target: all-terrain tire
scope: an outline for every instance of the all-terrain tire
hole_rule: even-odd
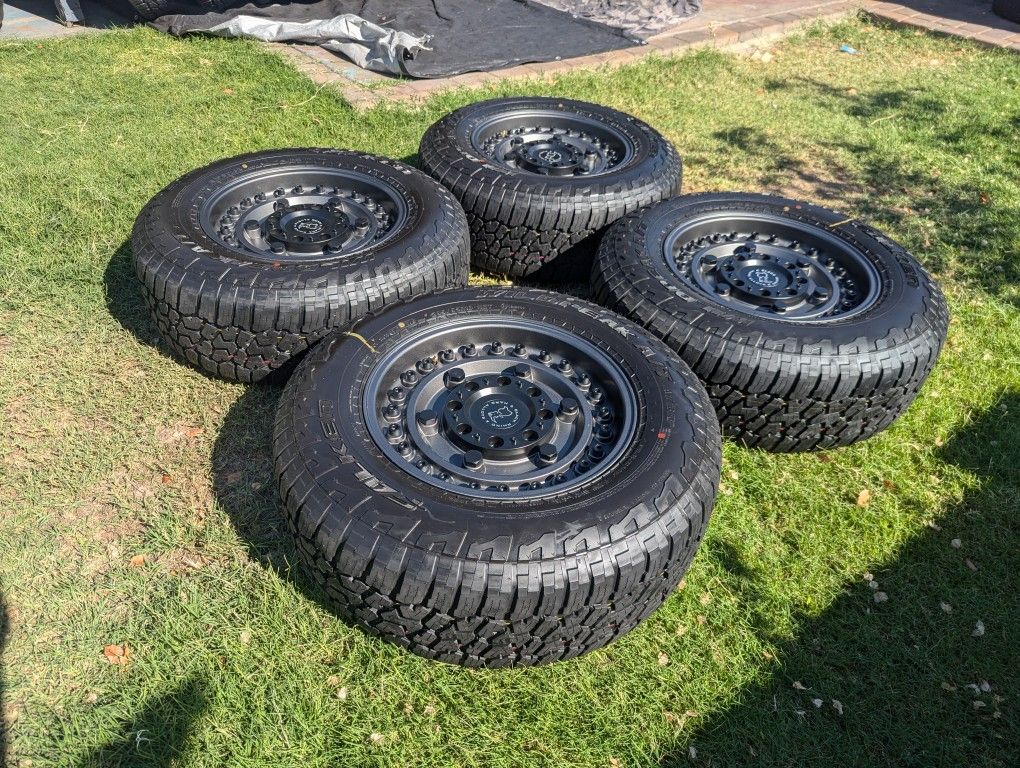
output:
[[[274,451],[280,491],[302,562],[336,608],[360,627],[425,657],[468,666],[529,666],[572,657],[603,646],[636,626],[672,593],[695,553],[709,519],[717,487],[721,461],[718,426],[703,386],[675,354],[632,323],[588,302],[542,291],[511,288],[449,291],[386,311],[324,341],[299,364],[282,397],[274,429]],[[401,345],[439,333],[471,333],[477,322],[507,342],[505,353],[460,346],[453,357],[429,358],[449,388],[453,368],[481,364],[547,366],[539,375],[555,376],[558,362],[542,363],[539,355],[510,351],[510,328],[556,329],[595,354],[611,355],[636,399],[632,435],[605,469],[523,488],[455,485],[416,471],[419,451],[397,444],[403,458],[389,456],[367,426],[375,417],[373,374]],[[388,434],[407,441],[412,423],[393,419],[387,406]],[[396,389],[389,399],[411,403],[415,392]],[[415,387],[429,389],[425,376]]]
[[[469,266],[468,228],[460,206],[445,189],[417,170],[396,161],[356,152],[330,149],[282,149],[226,159],[190,173],[160,192],[139,214],[132,237],[135,269],[159,332],[175,352],[204,371],[232,381],[256,382],[303,352],[328,332],[388,305],[466,283]],[[380,238],[346,253],[289,258],[251,250],[212,236],[203,221],[204,206],[226,185],[260,174],[286,173],[339,174],[384,185],[403,208],[399,220]],[[274,205],[272,192],[266,205]]]
[[[686,196],[666,201],[620,221],[605,236],[593,272],[593,293],[598,301],[647,328],[677,351],[706,385],[724,433],[748,445],[781,453],[844,446],[868,437],[890,425],[912,402],[934,365],[946,336],[949,317],[944,295],[922,266],[901,246],[864,223],[816,206],[774,196],[729,193]],[[679,274],[666,255],[670,235],[686,223],[718,219],[721,232],[729,232],[729,215],[768,216],[823,231],[846,245],[874,267],[878,285],[873,303],[858,313],[806,322],[787,321],[775,314],[738,311],[712,298]],[[734,233],[736,244],[747,235]]]
[[[600,232],[617,218],[681,191],[682,161],[671,143],[647,124],[630,115],[603,106],[565,99],[530,97],[517,97],[484,101],[456,110],[428,128],[421,141],[419,155],[422,168],[454,193],[466,211],[472,235],[472,262],[477,268],[493,275],[563,282],[587,279]],[[476,132],[503,115],[535,113],[535,121],[555,124],[573,119],[589,121],[595,131],[600,124],[618,132],[631,153],[615,166],[593,175],[560,176],[544,175],[499,163],[477,146]]]

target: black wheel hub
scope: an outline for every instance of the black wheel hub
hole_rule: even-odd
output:
[[[270,245],[271,251],[274,244],[282,245],[286,251],[298,253],[341,252],[346,244],[359,230],[363,235],[370,226],[369,219],[362,217],[353,223],[343,209],[341,197],[331,198],[326,204],[316,203],[293,205],[285,197],[274,204],[274,210],[259,227],[260,234]]]
[[[636,397],[629,382],[615,362],[595,346],[551,326],[503,319],[453,329],[423,340],[412,339],[388,353],[371,373],[364,395],[369,430],[379,446],[398,466],[431,484],[472,496],[543,495],[586,481],[615,462],[632,439],[635,421]],[[503,338],[482,342],[481,330],[501,333]]]
[[[237,180],[210,197],[201,210],[201,223],[207,233],[226,246],[277,261],[294,261],[349,255],[385,238],[402,223],[406,215],[406,206],[398,193],[381,179],[338,169],[295,169],[289,168]]]
[[[738,213],[708,216],[685,223],[667,236],[665,248],[667,262],[678,276],[724,306],[752,314],[771,313],[790,320],[806,321],[842,317],[864,310],[876,300],[879,283],[877,272],[863,254],[830,233],[806,223],[777,216]]]
[[[630,159],[633,151],[632,143],[624,134],[609,125],[587,117],[553,111],[530,110],[517,113],[495,116],[481,123],[472,134],[472,144],[481,152],[499,165],[534,174],[561,177],[598,175],[617,167]]]
[[[547,442],[555,427],[554,412],[547,407],[553,400],[553,394],[541,386],[532,383],[533,373],[530,365],[520,364],[515,366],[511,375],[473,377],[456,386],[449,394],[444,411],[444,426],[451,440],[468,450],[477,449],[486,458],[498,459],[502,457],[521,456]]]

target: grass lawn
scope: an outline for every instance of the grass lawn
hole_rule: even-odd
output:
[[[771,62],[707,52],[477,93],[449,93],[417,108],[382,108],[360,115],[253,44],[212,39],[173,40],[143,29],[0,47],[0,537],[2,746],[8,766],[732,766],[1016,766],[1020,751],[1020,56],[852,21],[777,44]],[[343,146],[412,159],[424,127],[452,108],[490,94],[555,93],[598,101],[635,113],[668,134],[686,159],[688,191],[741,188],[786,191],[868,218],[903,242],[941,279],[954,313],[948,345],[932,378],[904,419],[873,441],[822,455],[775,456],[726,444],[723,488],[709,534],[683,586],[644,626],[605,650],[547,668],[491,673],[430,663],[363,635],[334,616],[297,572],[270,471],[270,424],[279,389],[215,382],[169,357],[146,313],[132,273],[128,240],[134,216],[150,195],[187,170],[232,153],[282,146]],[[837,52],[843,41],[863,52],[855,57]]]

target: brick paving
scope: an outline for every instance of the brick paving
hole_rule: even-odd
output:
[[[997,16],[992,12],[990,0],[903,0],[899,2],[869,2],[864,4],[864,9],[873,17],[898,24],[933,32],[957,36],[988,46],[1006,48],[1020,52],[1020,25]]]

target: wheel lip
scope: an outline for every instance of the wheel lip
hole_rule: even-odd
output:
[[[197,224],[203,235],[213,241],[217,246],[253,261],[300,265],[347,260],[361,255],[395,238],[405,227],[411,216],[411,208],[403,193],[385,179],[377,175],[333,164],[318,164],[307,159],[287,164],[279,164],[279,154],[272,154],[264,158],[245,156],[233,159],[229,164],[209,167],[218,174],[229,168],[242,168],[247,171],[218,185],[201,200],[197,207]],[[296,174],[309,174],[313,178],[331,178],[337,181],[352,182],[362,189],[372,188],[386,196],[393,207],[393,220],[381,238],[363,238],[358,247],[333,253],[313,254],[289,253],[278,254],[271,251],[231,244],[218,232],[213,216],[223,205],[231,193],[261,183],[267,189],[274,187],[273,179],[293,178]],[[308,190],[299,196],[288,192],[283,197],[309,198],[314,197],[333,197]],[[263,158],[267,163],[267,167],[253,167]],[[272,209],[272,197],[267,205]]]
[[[832,224],[820,225],[776,213],[742,209],[736,201],[722,198],[729,207],[686,215],[681,221],[667,224],[665,236],[662,241],[661,254],[672,274],[688,286],[717,305],[745,315],[780,322],[811,325],[841,322],[861,314],[874,307],[881,299],[882,281],[877,266],[865,251],[831,230]],[[857,278],[867,278],[868,289],[865,295],[856,305],[844,312],[825,314],[833,303],[838,303],[838,293],[817,312],[801,315],[790,315],[766,311],[762,307],[738,300],[729,300],[708,289],[708,284],[676,261],[676,249],[685,234],[703,225],[735,220],[744,224],[749,221],[775,225],[801,233],[801,236],[832,247],[847,262],[837,264],[845,269],[849,266],[858,271]],[[816,262],[818,269],[828,272],[827,268]],[[775,200],[767,198],[768,202],[775,204]],[[795,201],[784,201],[796,205]]]
[[[600,120],[578,109],[563,108],[571,103],[552,102],[545,106],[515,106],[506,111],[493,113],[474,118],[466,137],[472,150],[502,170],[547,180],[551,183],[557,181],[581,180],[602,177],[622,171],[632,165],[638,155],[638,147],[631,137],[607,120]],[[547,175],[508,165],[504,161],[494,158],[484,150],[483,142],[504,123],[519,122],[526,119],[540,121],[554,127],[559,123],[580,123],[607,135],[623,149],[623,155],[613,165],[594,173],[576,174],[561,176]],[[502,104],[501,100],[493,100],[484,104],[494,106]],[[587,105],[594,109],[599,105]]]
[[[410,477],[442,491],[476,500],[496,500],[503,502],[519,499],[528,501],[560,495],[596,481],[619,463],[638,440],[639,405],[640,399],[624,369],[598,346],[555,325],[526,318],[504,316],[488,311],[469,318],[461,318],[453,325],[425,328],[403,339],[374,362],[365,382],[360,400],[363,423],[376,446],[394,468],[407,473]],[[439,338],[452,332],[461,333],[497,329],[504,333],[511,328],[547,334],[562,338],[585,354],[609,367],[624,403],[623,421],[611,452],[592,469],[567,481],[536,489],[522,490],[516,487],[506,490],[483,488],[476,489],[442,480],[420,470],[402,458],[386,439],[377,416],[380,387],[384,379],[392,380],[393,363],[413,347],[431,342],[435,347]],[[581,436],[575,443],[579,448],[572,460],[585,453],[592,434],[592,420],[586,419]],[[508,364],[517,359],[511,355],[501,355],[490,359]],[[504,477],[488,476],[486,484],[499,485]],[[515,486],[525,479],[506,479],[505,484]],[[539,474],[552,474],[555,470],[551,469]],[[582,394],[579,399],[583,406],[585,401]],[[408,407],[408,419],[413,418]],[[536,367],[544,364],[532,362]]]

